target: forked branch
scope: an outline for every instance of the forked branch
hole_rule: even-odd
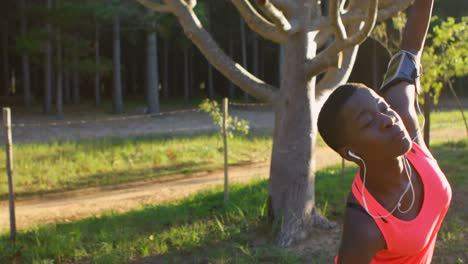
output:
[[[328,47],[314,58],[306,61],[306,73],[308,77],[315,76],[333,66],[338,66],[337,54],[341,52],[345,49],[358,45],[364,41],[370,34],[376,22],[377,18],[378,4],[378,0],[371,0],[367,9],[367,15],[365,19],[363,27],[350,37],[342,40],[337,39]]]
[[[250,3],[248,0],[231,0],[234,5],[240,13],[243,18],[249,27],[255,32],[266,39],[279,43],[283,43],[286,42],[288,34],[278,28],[277,26],[266,19],[260,14],[257,11]]]

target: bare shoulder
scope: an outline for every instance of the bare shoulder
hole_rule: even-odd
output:
[[[343,228],[343,232],[338,257],[338,263],[369,263],[378,251],[386,248],[385,240],[377,225],[375,224],[374,219],[363,211],[352,207],[347,206],[345,212],[345,216]],[[359,204],[351,194],[348,198],[348,202],[354,204]]]

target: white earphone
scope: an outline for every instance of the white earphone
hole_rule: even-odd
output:
[[[350,150],[348,150],[348,155],[352,157],[357,159],[362,160],[362,158],[355,154]]]
[[[363,189],[361,192],[361,198],[363,202],[365,211],[373,218],[385,218],[392,214],[397,209],[402,213],[406,213],[410,211],[414,204],[415,198],[415,194],[411,179],[411,171],[409,163],[405,156],[403,156],[404,162],[405,160],[404,166],[406,173],[408,177],[408,184],[404,191],[398,200],[394,208],[385,215],[381,216],[382,215],[374,215],[370,213],[365,196]],[[401,201],[410,188],[411,187],[412,193],[412,200],[410,205],[408,209],[404,211],[400,209],[401,205]],[[363,184],[362,188],[365,188],[366,180],[366,164],[362,158],[355,154],[350,150],[348,150],[348,155],[361,161],[363,166],[363,177],[362,184]]]

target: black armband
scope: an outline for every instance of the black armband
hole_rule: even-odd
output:
[[[416,93],[419,94],[420,92],[420,84],[416,81],[420,76],[421,68],[417,66],[415,55],[409,52],[404,50],[399,50],[390,60],[388,64],[386,73],[385,73],[383,82],[378,91],[381,94],[385,92],[389,88],[393,86],[402,81],[405,81],[411,84],[414,84],[416,88]]]

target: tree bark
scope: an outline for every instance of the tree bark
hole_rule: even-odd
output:
[[[120,20],[119,16],[116,12],[113,16],[113,96],[113,110],[115,114],[119,114],[123,112],[122,89],[122,83],[121,60],[120,36]]]
[[[29,56],[26,52],[22,52],[22,81],[23,97],[23,101],[26,108],[30,107],[32,102],[31,89],[30,64],[29,60]],[[20,0],[21,18],[21,34],[24,35],[27,33],[27,27],[26,4],[26,0]]]
[[[189,69],[188,52],[188,48],[183,48],[184,69],[184,99],[185,103],[188,103],[189,99]]]
[[[424,129],[424,141],[427,147],[430,148],[430,116],[433,100],[433,98],[432,91],[429,91],[424,94]]]
[[[8,96],[9,94],[10,80],[10,71],[9,52],[8,31],[9,28],[8,21],[4,21],[3,23],[2,38],[2,42],[3,64],[3,94],[4,96]]]
[[[63,74],[62,53],[62,47],[61,32],[60,28],[57,28],[56,34],[57,46],[57,55],[56,60],[57,58],[56,72],[57,76],[56,81],[56,106],[57,116],[58,118],[62,118],[63,114]]]
[[[79,49],[78,47],[75,43],[72,48],[72,96],[73,104],[79,104],[80,100],[80,76],[78,64],[79,62],[79,53],[78,55]],[[78,38],[76,36],[74,37],[75,41],[78,41]]]
[[[247,62],[248,64],[247,57],[247,49],[245,23],[242,17],[240,17],[240,34],[241,46],[242,66],[245,68],[247,68]],[[248,101],[249,97],[248,98],[248,93],[244,92],[244,97],[245,101]]]
[[[147,35],[147,93],[146,93],[148,108],[148,113],[159,113],[159,93],[158,89],[159,79],[158,66],[157,45],[156,22],[155,18],[151,23],[151,27]]]
[[[169,59],[170,45],[170,41],[166,39],[164,41],[164,47],[163,62],[164,66],[163,73],[164,74],[163,81],[163,98],[167,99],[169,96]]]
[[[65,53],[64,52],[66,58],[64,62],[64,99],[65,103],[70,103],[71,101],[71,84],[70,86],[71,78],[71,67],[69,62],[70,56],[69,48],[67,47],[66,46]]]
[[[214,93],[213,74],[213,69],[211,64],[208,60],[208,78],[207,82],[208,94],[208,98],[212,100],[214,100]],[[211,19],[211,7],[209,3],[207,3],[207,14],[208,18],[207,25],[207,30],[210,31]]]
[[[234,58],[234,45],[232,29],[230,30],[229,39],[229,56],[232,58]],[[235,87],[232,81],[228,79],[229,83],[228,94],[229,92],[229,99],[233,100],[235,96]]]
[[[100,65],[100,32],[99,23],[96,17],[95,19],[95,68],[96,66],[95,73],[94,88],[95,106],[99,107],[101,104],[101,93],[100,88],[101,84]]]
[[[305,58],[315,56],[316,52],[315,44],[311,39],[311,34],[301,31],[284,44],[284,59],[281,65],[284,76],[281,80],[279,101],[274,104],[275,122],[270,177],[270,193],[274,218],[281,224],[277,243],[282,246],[288,246],[305,237],[313,221],[312,210],[315,205],[314,191],[315,173],[315,163],[314,158],[316,137],[317,137],[316,121],[318,113],[314,111],[315,97],[315,77],[309,79],[304,75],[305,69],[304,63],[297,63]],[[312,10],[308,8],[302,8],[303,17],[310,17]]]
[[[45,55],[45,76],[44,99],[44,114],[51,114],[52,110],[52,52],[53,54],[52,45],[52,26],[50,21],[47,21],[46,28],[47,35]],[[47,0],[47,7],[49,13],[52,9],[52,0]]]

